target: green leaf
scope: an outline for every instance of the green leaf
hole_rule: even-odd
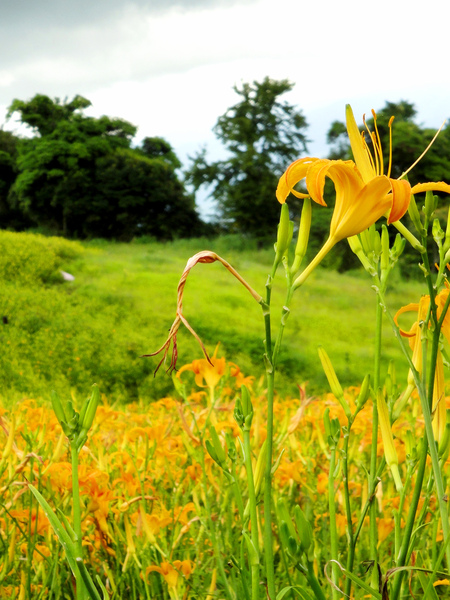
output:
[[[87,570],[81,557],[77,557],[76,562],[80,572],[82,578],[85,584],[87,592],[92,600],[102,600]]]
[[[281,590],[276,596],[276,600],[282,600],[287,593],[288,591],[293,590],[304,600],[313,600],[313,596],[306,590],[303,587],[299,586],[287,586]]]
[[[51,507],[37,489],[32,485],[28,483],[28,487],[33,494],[43,510],[49,521],[53,529],[65,551],[68,562],[75,578],[79,577],[79,572],[76,560],[78,556],[76,546]]]
[[[330,584],[336,589],[340,591],[332,582],[330,578],[327,573],[327,567],[332,563],[337,565],[341,571],[347,577],[354,583],[359,586],[369,594],[376,598],[378,600],[382,600],[382,595],[376,590],[372,588],[364,581],[350,572],[341,565],[338,561],[334,560],[330,560],[325,567],[325,575]]]

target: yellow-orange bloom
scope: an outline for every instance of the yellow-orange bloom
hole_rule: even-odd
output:
[[[403,337],[407,337],[411,348],[413,352],[412,359],[413,364],[420,376],[423,366],[421,331],[421,324],[425,321],[428,310],[429,310],[430,300],[429,296],[422,296],[420,302],[409,304],[399,309],[394,318],[398,326],[398,317],[407,312],[417,312],[417,319],[413,324],[409,331],[400,329],[400,333]],[[445,396],[444,369],[442,353],[438,350],[433,391],[433,401],[432,405],[433,415],[433,430],[436,441],[441,442],[444,436],[446,423],[446,409]],[[440,319],[450,290],[447,287],[436,296],[437,318]],[[447,312],[444,318],[441,330],[446,339],[450,342],[450,312]],[[408,398],[415,386],[414,379],[410,369],[408,376],[408,387],[404,396]]]
[[[160,566],[150,566],[146,569],[146,573],[157,572],[161,574],[169,587],[172,588],[177,588],[178,579],[180,572],[186,579],[191,575],[193,568],[193,563],[189,560],[176,560],[171,563],[165,561],[160,564]]]
[[[202,359],[197,359],[192,362],[181,367],[177,373],[177,377],[180,377],[181,373],[185,371],[192,371],[195,375],[195,382],[198,387],[207,387],[210,389],[214,389],[225,372],[226,366],[225,357],[217,358],[217,352],[220,345],[217,345],[214,353],[210,360]]]
[[[333,245],[344,238],[358,234],[366,229],[390,209],[392,202],[392,197],[389,193],[391,189],[387,177],[379,177],[366,184],[353,161],[332,160],[307,157],[298,160],[291,164],[279,182],[277,190],[277,199],[283,204],[290,192],[299,197],[305,197],[309,195],[318,204],[326,206],[323,194],[326,175],[333,181],[336,191],[336,198],[335,207],[330,227],[330,239]],[[297,183],[305,178],[308,194],[299,193],[293,188]]]
[[[279,181],[276,194],[279,202],[283,204],[290,193],[300,198],[311,197],[318,205],[327,206],[323,197],[325,178],[329,177],[335,185],[336,195],[335,207],[330,228],[330,236],[327,244],[329,249],[340,240],[360,233],[374,223],[383,215],[388,214],[388,224],[397,221],[404,215],[408,207],[411,195],[430,190],[450,193],[450,186],[442,182],[431,182],[411,187],[408,181],[390,178],[390,161],[387,175],[384,174],[383,159],[381,144],[376,127],[376,116],[373,111],[376,133],[371,134],[374,150],[374,157],[370,152],[363,136],[359,131],[350,106],[348,104],[346,110],[347,130],[355,161],[332,160],[309,157],[300,159],[291,164]],[[293,187],[305,178],[308,193],[297,192]]]

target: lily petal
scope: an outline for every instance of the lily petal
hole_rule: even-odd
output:
[[[312,157],[307,157],[297,160],[292,163],[285,172],[284,175],[280,178],[276,192],[276,196],[279,202],[283,204],[290,192],[299,198],[305,198],[310,195],[307,193],[300,193],[293,189],[296,184],[306,177],[307,171],[312,164],[319,159]]]
[[[365,183],[367,183],[377,175],[370,161],[368,152],[363,142],[362,137],[357,125],[350,105],[346,105],[346,123],[349,139],[356,164]]]
[[[450,185],[443,182],[429,182],[425,183],[421,183],[417,184],[412,188],[411,193],[414,194],[429,191],[439,191],[444,192],[450,194]]]
[[[387,223],[390,224],[401,219],[401,218],[407,211],[410,201],[412,191],[409,182],[405,180],[399,180],[389,179],[392,190],[392,207],[388,218]]]
[[[364,184],[352,161],[347,161],[322,159],[317,161],[309,167],[306,177],[306,184],[312,199],[317,203],[323,206],[327,206],[323,196],[326,175],[332,180],[335,185],[337,195],[346,192],[356,195]],[[336,198],[336,207],[338,206],[338,202]]]
[[[338,187],[336,187],[336,205],[330,228],[330,237],[340,240],[360,233],[374,223],[387,211],[391,204],[391,195],[388,193],[391,188],[388,178],[384,176],[377,176],[361,189],[356,197],[349,194],[350,190],[344,186],[342,188],[342,193],[338,193]]]

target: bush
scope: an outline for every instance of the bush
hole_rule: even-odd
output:
[[[23,285],[47,284],[62,279],[58,272],[61,266],[66,262],[81,256],[84,250],[80,244],[56,237],[45,237],[41,235],[26,233],[17,233],[6,231],[0,231],[0,281],[4,281],[19,283]]]

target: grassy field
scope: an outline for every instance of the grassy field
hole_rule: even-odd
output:
[[[263,326],[260,306],[220,263],[197,265],[188,276],[183,303],[184,313],[211,353],[221,342],[213,367],[204,358],[179,371],[174,381],[162,371],[153,377],[158,358],[139,358],[163,344],[175,313],[177,284],[188,257],[208,247],[226,258],[256,290],[262,293],[274,254],[254,248],[238,238],[170,243],[111,244],[100,241],[82,244],[33,235],[0,232],[0,386],[0,434],[5,442],[0,452],[0,598],[86,600],[89,580],[91,599],[100,600],[96,584],[110,600],[221,598],[268,598],[269,578],[276,597],[312,599],[339,600],[338,587],[355,600],[388,597],[369,587],[383,577],[390,597],[446,597],[448,567],[437,570],[445,549],[446,491],[450,444],[442,408],[450,409],[450,400],[439,404],[432,423],[427,398],[401,397],[407,369],[388,324],[384,324],[383,376],[392,358],[396,360],[398,385],[385,385],[375,405],[368,386],[358,387],[365,373],[372,371],[375,295],[366,274],[316,270],[294,299],[280,360],[273,406],[274,432],[271,428],[271,388],[262,377]],[[419,299],[420,284],[393,279],[387,302],[392,312]],[[316,352],[319,343],[325,347],[345,388],[343,395],[330,393]],[[179,368],[202,356],[196,340],[185,330],[179,330]],[[284,274],[280,271],[272,291],[274,326],[284,300]],[[408,566],[408,578],[387,579],[400,560]],[[354,573],[345,577],[329,564],[338,559]],[[375,555],[380,572],[366,568]],[[74,281],[64,281],[61,270],[74,274]],[[431,438],[438,433],[436,446],[423,441]],[[441,401],[445,392],[436,386]],[[92,391],[90,402],[81,402]]]
[[[46,398],[52,388],[63,394],[84,394],[95,381],[109,398],[132,400],[139,398],[154,400],[171,391],[172,382],[162,369],[154,379],[153,372],[158,362],[157,358],[141,359],[141,355],[156,350],[164,341],[175,314],[177,284],[188,257],[203,249],[212,249],[229,261],[253,287],[262,294],[273,256],[272,250],[257,250],[235,237],[212,240],[177,241],[169,244],[153,243],[118,244],[99,241],[81,244],[51,238],[3,232],[1,238],[0,279],[2,283],[0,294],[0,338],[3,350],[0,381],[3,398],[27,395]],[[281,393],[296,394],[296,384],[308,381],[310,390],[319,392],[328,389],[317,356],[317,345],[325,346],[344,385],[358,384],[372,366],[373,317],[375,313],[375,297],[368,276],[359,272],[344,274],[318,269],[295,296],[280,358],[277,386]],[[260,308],[244,288],[218,263],[195,266],[188,279],[184,299],[185,314],[212,354],[217,343],[222,343],[219,352],[238,364],[245,373],[260,377],[263,372],[261,361],[264,332]],[[394,312],[404,304],[417,301],[422,290],[417,282],[403,282],[395,278],[387,299]],[[387,321],[384,328],[383,372],[391,359],[396,359],[398,376],[406,375],[406,366]],[[179,335],[179,366],[201,356],[200,348],[188,332],[181,328]],[[273,322],[276,328],[285,293],[285,277],[280,268],[273,289]],[[73,273],[75,282],[63,282],[59,269]]]

